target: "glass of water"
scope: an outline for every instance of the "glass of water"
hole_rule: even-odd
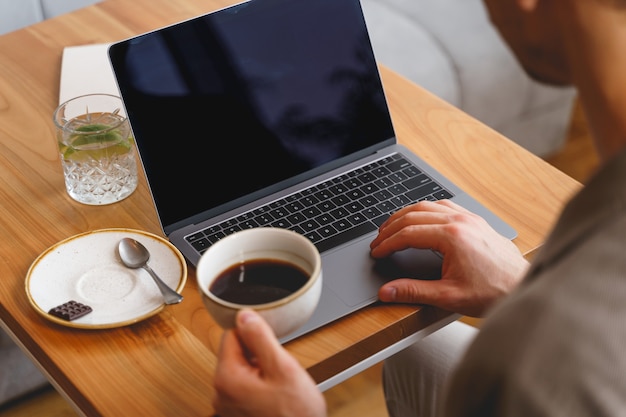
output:
[[[137,166],[134,143],[129,122],[123,110],[122,100],[117,96],[105,94],[88,94],[71,99],[61,104],[55,111],[53,115],[61,161],[63,169],[66,189],[71,198],[81,203],[92,205],[105,205],[120,201],[132,194],[137,185]]]

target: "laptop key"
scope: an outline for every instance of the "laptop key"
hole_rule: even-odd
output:
[[[308,195],[304,197],[299,201],[306,207],[309,207],[319,202],[319,201],[315,196],[311,195]]]
[[[403,207],[408,205],[414,201],[408,198],[404,195],[398,195],[390,200],[392,203],[398,207]]]
[[[372,183],[371,184],[367,184],[360,187],[361,193],[362,191],[365,195],[369,195],[381,189],[376,185]]]
[[[409,178],[404,173],[400,172],[395,172],[390,175],[387,177],[391,180],[396,183],[398,183],[406,180]]]
[[[380,178],[384,177],[391,173],[392,172],[388,169],[384,167],[378,167],[373,170],[372,169],[372,174]]]
[[[294,213],[294,214],[287,216],[286,220],[291,223],[291,224],[296,225],[306,220],[306,217],[300,213]]]
[[[271,223],[272,228],[273,227],[276,227],[288,229],[291,225],[292,226],[290,223],[283,219],[281,219]]]
[[[306,216],[307,218],[312,219],[321,214],[321,211],[316,207],[310,207],[302,211],[302,214]]]
[[[201,252],[207,249],[214,242],[210,242],[208,238],[202,238],[204,239],[200,239],[190,243],[198,252]]]
[[[336,229],[330,225],[327,225],[317,230],[317,231],[320,235],[323,238],[327,238],[338,233]]]
[[[365,217],[369,219],[373,219],[376,218],[382,214],[382,213],[378,208],[374,207],[369,207],[362,211],[362,213]]]
[[[346,185],[348,189],[351,189],[356,188],[364,184],[357,178],[353,178],[345,182],[345,187]]]
[[[332,198],[331,201],[337,206],[341,206],[346,204],[350,202],[351,200],[347,195],[343,195],[343,194]]]
[[[382,177],[380,178],[374,182],[375,185],[382,189],[389,187],[389,186],[393,185],[393,181],[392,181],[385,177]]]
[[[351,214],[347,210],[341,207],[331,211],[330,214],[337,220],[343,219],[344,218],[348,215]]]
[[[402,183],[407,189],[414,189],[426,184],[433,182],[431,178],[423,174],[410,178]]]
[[[224,229],[224,233],[228,234],[232,234],[243,229],[242,228],[240,225],[234,225],[230,227]]]
[[[388,191],[392,193],[395,196],[400,195],[409,190],[401,184],[396,184],[388,188]]]
[[[243,229],[248,229],[257,227],[260,225],[253,219],[251,219],[240,223],[240,225],[242,228]]]
[[[201,231],[186,237],[186,239],[188,242],[192,242],[201,238],[204,237],[204,233]]]
[[[384,201],[376,205],[376,208],[380,210],[380,211],[384,213],[388,213],[396,209],[397,208],[395,205],[388,201]]]
[[[254,218],[257,223],[261,226],[269,224],[274,220],[273,216],[272,216],[268,213],[264,214],[261,214]]]
[[[329,214],[324,213],[314,219],[321,225],[325,225],[329,224],[334,221],[336,220]]]
[[[413,177],[418,175],[422,173],[421,171],[414,166],[410,166],[400,171],[402,172],[409,177]]]
[[[289,213],[285,208],[281,207],[275,209],[270,211],[269,214],[273,217],[277,219],[279,219],[287,216]]]
[[[390,216],[390,214],[384,214],[377,217],[371,219],[379,228]]]
[[[359,201],[355,201],[351,203],[346,205],[345,207],[350,213],[354,213],[359,211],[363,209],[364,207]]]
[[[452,198],[453,196],[451,193],[444,189],[442,190],[437,192],[433,194],[433,198],[434,196],[437,200],[448,199]]]
[[[316,243],[315,244],[319,251],[322,252],[359,237],[366,233],[372,232],[377,230],[377,228],[372,222],[367,222],[349,229],[348,229],[341,233],[322,240]]]
[[[350,222],[344,219],[345,220],[339,220],[333,223],[332,226],[337,230],[340,232],[342,232],[350,228],[352,225]]]
[[[438,192],[442,190],[441,186],[440,186],[434,182],[430,183],[416,189],[410,191],[405,194],[410,199],[415,201],[421,198],[429,195],[435,192]]]
[[[237,216],[236,221],[239,222],[244,222],[251,219],[254,216],[252,212],[247,212]]]
[[[372,174],[368,172],[365,173],[357,177],[360,180],[365,184],[372,182],[377,178]]]
[[[325,201],[334,196],[328,189],[323,189],[314,194],[315,197],[320,201]]]
[[[350,221],[353,225],[357,225],[366,221],[367,221],[367,217],[359,212],[348,217],[348,221]]]
[[[299,225],[303,230],[306,234],[307,233],[316,229],[320,227],[320,224],[318,223],[314,220],[309,220],[304,222]]]
[[[227,229],[228,229],[231,227],[232,227],[237,224],[237,220],[233,218],[234,219],[229,219],[221,223],[222,228]]]
[[[291,202],[284,207],[291,213],[295,213],[303,209],[305,207],[297,201],[293,201],[295,202]]]
[[[403,158],[394,161],[388,164],[387,167],[390,171],[399,171],[411,165],[408,161]]]
[[[366,195],[359,189],[354,189],[352,190],[345,195],[349,196],[351,199],[355,200],[363,197]]]
[[[382,202],[392,197],[393,196],[389,191],[385,190],[381,190],[374,193],[374,197],[380,201]]]
[[[365,207],[369,207],[374,205],[378,203],[379,201],[378,199],[372,196],[368,196],[364,197],[357,201],[360,203]]]
[[[304,233],[304,237],[305,236],[314,243],[318,242],[323,239],[322,238],[316,231],[310,231],[312,232]]]

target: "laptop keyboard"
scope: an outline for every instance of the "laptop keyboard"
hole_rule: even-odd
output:
[[[186,237],[187,241],[201,254],[219,239],[243,229],[268,226],[289,229],[307,236],[316,246],[322,252],[369,232],[374,231],[393,213],[403,207],[418,201],[447,199],[454,196],[400,154],[394,154],[304,190],[227,220]]]

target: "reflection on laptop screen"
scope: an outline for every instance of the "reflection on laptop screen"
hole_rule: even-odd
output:
[[[279,0],[254,0],[241,4],[118,44],[109,52],[146,171],[150,171],[151,188],[163,225],[175,224],[188,216],[217,207],[277,183],[289,184],[291,178],[328,165],[330,161],[338,166],[342,156],[388,141],[394,134],[365,25],[349,23],[363,20],[359,2],[330,0],[301,1]],[[195,190],[190,200],[189,188]]]

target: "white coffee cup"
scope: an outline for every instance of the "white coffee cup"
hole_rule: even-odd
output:
[[[196,274],[204,305],[217,323],[224,328],[233,328],[235,324],[235,314],[244,307],[254,309],[269,323],[278,338],[286,336],[299,328],[310,318],[318,304],[322,288],[322,279],[321,258],[318,250],[309,239],[298,233],[281,228],[261,227],[237,232],[222,239],[210,247],[202,256],[198,264]],[[277,282],[250,287],[250,281],[241,280],[244,271],[250,278],[255,265],[258,269],[263,281],[267,278],[281,276],[281,284],[291,284],[296,278],[303,283],[296,289],[283,289],[274,291]],[[235,291],[228,295],[229,299],[224,299],[215,294],[218,286],[231,288]],[[279,297],[274,292],[287,293],[272,301],[256,299],[262,296]],[[229,270],[238,278],[227,284],[225,274]],[[294,279],[287,279],[280,267],[288,264],[287,270]],[[244,302],[239,298],[247,298]]]

